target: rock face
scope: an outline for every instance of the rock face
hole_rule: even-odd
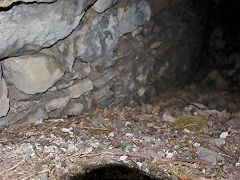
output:
[[[135,0],[131,0],[127,3],[129,3],[129,5],[118,9],[118,13],[117,15],[119,23],[119,34],[122,35],[126,33],[128,33],[136,29],[138,26],[143,24],[150,19],[151,15],[151,9],[147,1],[143,0],[138,1],[135,3],[132,2]]]
[[[102,13],[103,12],[112,6],[116,4],[119,0],[97,0],[93,6],[93,9],[99,13]]]
[[[6,116],[8,112],[9,108],[9,100],[7,96],[8,96],[8,92],[7,87],[3,78],[0,78],[0,119],[2,116]],[[0,72],[1,74],[1,70]]]
[[[99,58],[106,56],[111,56],[114,49],[118,41],[118,22],[115,14],[111,12],[108,12],[103,14],[99,16],[93,11],[89,11],[86,15],[86,21],[88,23],[84,25],[79,29],[78,33],[80,33],[76,43],[78,49],[77,50],[77,56],[84,61],[88,62],[92,62]]]
[[[20,2],[36,2],[40,3],[45,2],[50,3],[55,1],[57,0],[0,0],[0,7],[7,7],[13,4],[13,3]]]
[[[143,99],[148,99],[155,94],[157,90],[171,86],[175,86],[185,81],[198,62],[197,56],[200,51],[202,34],[204,27],[204,17],[206,10],[203,3],[187,0],[163,1],[159,0],[49,0],[0,0],[0,39],[0,80],[0,125],[31,123],[39,123],[48,118],[59,118],[66,115],[79,115],[87,110],[119,105],[126,105],[136,100]]]
[[[38,55],[28,56],[29,55],[12,58],[6,59],[8,60],[3,61],[3,72],[4,76],[9,83],[17,87],[17,88],[25,93],[29,94],[33,94],[37,93],[44,92],[49,88],[53,86],[57,80],[58,80],[62,77],[64,73],[60,68],[61,68],[60,63],[57,59],[52,56],[49,56],[41,54],[42,55]]]
[[[85,79],[83,80],[82,80],[79,82],[68,88],[68,91],[71,98],[78,98],[85,93],[92,90],[93,88],[92,81],[88,80],[90,79]]]
[[[36,52],[40,51],[43,48],[51,46],[59,40],[64,38],[70,34],[79,24],[82,17],[82,14],[86,7],[94,1],[88,0],[58,0],[53,3],[26,3],[13,6],[10,10],[6,11],[0,11],[0,32],[1,36],[0,41],[0,59],[13,56],[18,56],[24,54]],[[7,5],[14,1],[3,1],[1,6]],[[27,2],[36,2],[32,0],[30,1],[24,1]],[[53,2],[51,1],[44,1],[47,2]]]

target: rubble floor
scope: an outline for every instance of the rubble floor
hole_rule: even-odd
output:
[[[51,119],[37,125],[22,125],[12,128],[0,128],[0,179],[4,180],[31,179],[41,180],[56,179],[69,179],[76,174],[87,172],[97,167],[109,164],[125,165],[139,169],[146,173],[161,179],[201,180],[206,179],[240,179],[240,93],[219,92],[189,88],[161,91],[158,95],[146,103],[140,103],[125,107],[97,109],[93,112],[86,113],[81,116],[67,117],[60,119]],[[202,129],[192,117],[197,117],[207,123]],[[191,120],[186,124],[181,124],[181,117],[187,117]]]

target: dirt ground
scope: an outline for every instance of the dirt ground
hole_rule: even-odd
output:
[[[139,169],[160,179],[202,180],[207,179],[240,179],[240,93],[220,92],[202,90],[195,88],[185,88],[161,92],[147,103],[134,104],[128,107],[97,109],[93,112],[89,112],[77,117],[64,117],[60,119],[50,119],[43,124],[33,125],[23,125],[15,127],[1,127],[0,132],[0,179],[4,180],[31,179],[41,180],[68,179],[74,174],[87,172],[95,167],[110,164],[122,164]]]

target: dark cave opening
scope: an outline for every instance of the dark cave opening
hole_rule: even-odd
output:
[[[209,11],[205,34],[205,37],[201,55],[201,60],[198,67],[199,79],[203,84],[211,89],[216,90],[229,90],[238,91],[240,86],[240,58],[239,54],[240,50],[240,18],[239,14],[240,2],[236,0],[227,1],[223,0],[213,0],[209,5]]]

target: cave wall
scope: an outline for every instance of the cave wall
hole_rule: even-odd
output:
[[[0,0],[0,64],[0,125],[31,123],[39,123],[48,118],[57,118],[67,115],[79,115],[84,112],[92,109],[120,105],[125,105],[137,100],[146,99],[156,94],[158,90],[179,85],[187,81],[192,74],[199,61],[199,57],[207,14],[206,1],[175,0],[67,0],[27,0],[23,1],[11,0]]]

